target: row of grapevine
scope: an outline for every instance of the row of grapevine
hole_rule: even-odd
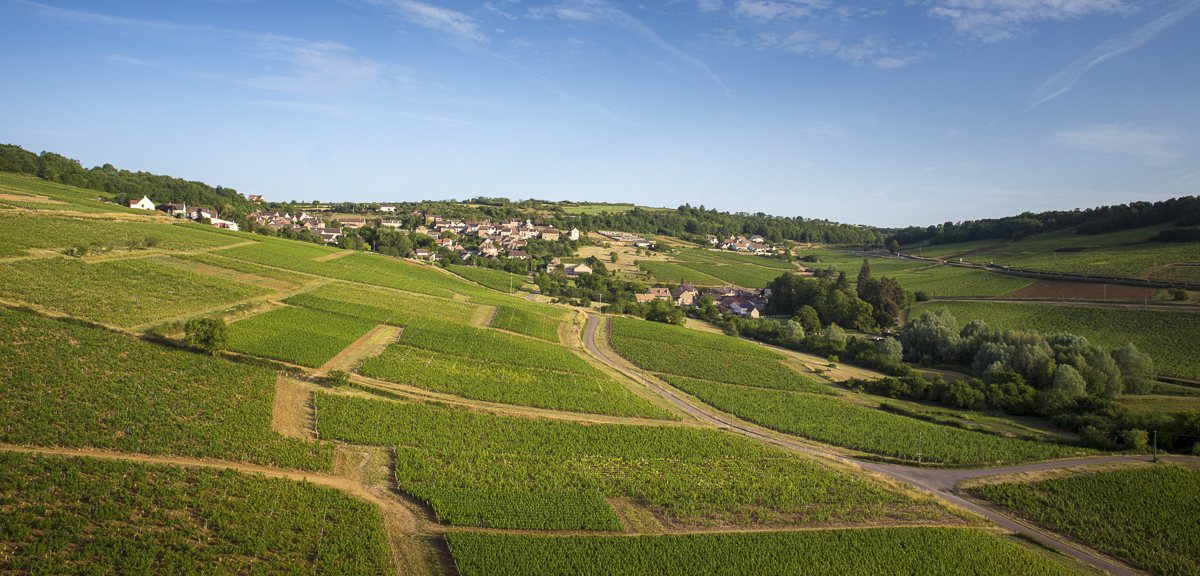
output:
[[[439,520],[455,526],[469,526],[534,530],[557,530],[618,531],[623,528],[620,519],[599,493],[592,491],[522,491],[487,488],[479,490],[414,486],[413,495],[428,502],[438,515]]]
[[[446,269],[456,274],[481,285],[503,293],[519,291],[528,280],[527,276],[514,274],[503,270],[466,266],[453,266]]]
[[[49,458],[0,452],[0,538],[6,552],[0,556],[0,573],[15,574],[115,573],[120,574],[175,574],[312,573],[373,575],[393,573],[382,515],[377,508],[337,490],[306,483],[204,468],[161,466],[83,458]]]
[[[433,494],[461,493],[463,500],[484,490],[512,494],[515,500],[523,494],[591,492],[604,497],[630,498],[659,512],[672,523],[696,526],[714,522],[734,525],[852,523],[875,521],[910,522],[944,519],[944,511],[933,504],[886,491],[872,483],[774,448],[715,430],[670,426],[607,425],[499,416],[424,404],[407,404],[319,394],[315,398],[321,437],[360,444],[397,446],[396,475],[400,489],[423,498]],[[514,517],[506,521],[489,520],[493,526],[518,527],[527,521]],[[576,515],[565,513],[563,522],[570,523]]]
[[[159,264],[147,259],[132,259],[88,263],[78,259],[46,258],[0,263],[0,292],[8,298],[68,313],[73,316],[124,326],[133,326],[205,309],[268,293],[266,289],[232,282]]]
[[[681,576],[686,575],[849,575],[908,574],[1067,575],[1075,572],[1017,544],[980,530],[947,528],[878,528],[828,531],[759,532],[647,536],[574,536],[558,537],[467,532],[450,532],[447,537],[453,556],[463,576],[486,575],[517,575],[528,576],[569,574]]]
[[[717,251],[706,249],[694,249],[681,252],[675,257],[680,260],[694,262],[706,262],[736,264],[746,264],[773,269],[794,271],[798,269],[795,264],[785,260],[764,256],[727,251]]]
[[[503,329],[534,337],[552,342],[560,342],[559,331],[561,313],[554,316],[547,316],[530,312],[507,304],[499,306],[491,324],[493,328]]]
[[[1095,455],[1095,450],[1004,437],[939,425],[877,410],[831,397],[729,385],[668,375],[660,375],[665,381],[720,410],[771,429],[834,445],[895,458],[917,460],[919,451],[924,461],[961,465],[997,465]]]
[[[229,328],[229,349],[251,355],[289,362],[310,367],[320,367],[373,328],[375,324],[371,322],[309,309],[288,306],[274,310],[235,322]]]
[[[514,365],[571,372],[587,376],[600,377],[604,374],[563,346],[490,329],[427,319],[421,323],[407,326],[402,335],[400,343],[445,354]]]
[[[779,361],[782,356],[764,347],[723,335],[707,334],[674,326],[615,316],[612,322],[612,343],[617,352],[646,370],[743,385],[820,393],[828,393],[828,389],[804,377]]]
[[[621,416],[673,419],[678,417],[631,392],[628,388],[605,376],[583,376],[576,373],[499,363],[437,353],[402,345],[393,345],[385,349],[379,356],[366,359],[358,369],[359,373],[367,376],[479,400],[559,410]]]
[[[448,322],[467,323],[480,310],[478,306],[459,301],[407,292],[388,290],[341,282],[332,282],[314,290],[295,295],[285,301],[290,304],[362,319],[376,323],[405,326],[422,318],[434,318]]]
[[[134,243],[145,245],[147,239],[152,238],[157,248],[165,250],[190,250],[221,247],[236,243],[236,239],[185,226],[162,223],[136,222],[122,222],[98,219],[16,214],[4,216],[4,222],[0,229],[0,254],[20,255],[31,249],[61,249],[95,244],[108,247],[125,248]],[[0,174],[0,181],[8,175]]]
[[[0,309],[0,389],[0,442],[24,445],[94,447],[130,452],[250,461],[260,464],[318,470],[331,468],[333,446],[323,443],[312,443],[286,438],[271,430],[276,374],[271,371],[150,344],[129,337],[67,321],[43,318],[32,313]]]
[[[1015,511],[1031,520],[1160,575],[1200,575],[1200,532],[1197,528],[1197,520],[1200,516],[1200,470],[1168,465],[1067,476],[1031,483],[1011,483],[980,486],[971,490],[978,496]]]

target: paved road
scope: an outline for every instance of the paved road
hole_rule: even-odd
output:
[[[1134,576],[1143,573],[1101,557],[1094,552],[1075,547],[1033,527],[962,497],[955,488],[961,482],[971,478],[1061,468],[1086,464],[1136,460],[1150,461],[1149,457],[1108,457],[1045,462],[1019,466],[970,470],[924,469],[861,461],[762,434],[712,417],[687,401],[621,366],[595,346],[595,333],[601,321],[598,316],[588,313],[589,321],[585,331],[584,342],[590,353],[609,366],[644,384],[672,403],[701,421],[788,448],[848,463],[927,491],[950,503],[985,517],[1004,529],[1028,535],[1080,561],[1119,576]]]

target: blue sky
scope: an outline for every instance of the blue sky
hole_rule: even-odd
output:
[[[158,1],[0,0],[0,141],[68,155],[88,167],[102,163],[219,184],[274,200],[393,201],[491,196],[697,206],[884,226],[903,226],[1192,195],[1200,189],[1200,0],[912,0],[852,3],[833,0],[672,0],[639,4],[604,0],[455,2],[444,0],[182,0]]]

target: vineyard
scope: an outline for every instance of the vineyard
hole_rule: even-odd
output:
[[[527,276],[513,274],[503,270],[466,266],[453,266],[446,269],[456,274],[481,285],[506,294],[520,290],[528,280]]]
[[[478,400],[577,412],[648,418],[675,419],[673,415],[631,392],[628,388],[609,378],[598,375],[583,376],[575,373],[499,363],[433,352],[401,345],[392,345],[377,357],[366,359],[357,371],[362,375]]]
[[[31,249],[45,249],[60,250],[68,248],[99,246],[126,251],[131,245],[145,246],[149,243],[159,250],[189,250],[215,248],[235,243],[236,239],[189,226],[152,222],[121,222],[93,219],[19,215],[4,215],[0,228],[0,255],[22,255]]]
[[[432,503],[438,515],[478,523],[484,514],[490,526],[514,528],[579,522],[581,508],[558,510],[548,504],[534,506],[532,517],[518,511],[503,519],[484,513],[475,498],[484,492],[499,500],[538,498],[538,494],[593,493],[605,497],[629,498],[662,514],[669,522],[688,525],[729,525],[859,523],[881,520],[912,522],[944,518],[946,513],[935,505],[883,490],[875,484],[773,448],[715,430],[677,427],[610,425],[497,416],[430,405],[406,404],[318,394],[315,399],[321,437],[360,444],[397,446],[396,474],[400,489]],[[583,525],[592,530],[612,530],[611,516],[596,512]],[[486,508],[500,508],[503,504],[489,503]],[[451,511],[466,506],[466,514]]]
[[[0,293],[23,302],[64,312],[78,317],[125,326],[133,326],[206,309],[269,293],[266,289],[224,280],[190,272],[144,259],[130,259],[89,263],[78,259],[46,258],[0,263]]]
[[[1029,279],[999,274],[975,269],[938,264],[934,264],[899,272],[889,276],[895,278],[905,290],[912,292],[924,292],[935,297],[999,297],[1030,285],[1034,282]],[[877,271],[876,261],[871,260],[872,275],[879,276],[884,273]]]
[[[511,331],[556,343],[560,341],[558,330],[560,324],[561,310],[555,317],[550,317],[514,307],[506,304],[499,306],[491,325],[492,327]]]
[[[275,372],[154,345],[74,322],[49,319],[25,312],[0,309],[0,384],[6,392],[0,396],[0,442],[23,445],[106,448],[128,452],[248,461],[266,465],[321,470],[330,468],[333,446],[284,438],[270,429],[276,377]]]
[[[290,297],[284,301],[289,304],[369,321],[375,324],[386,324],[404,326],[430,318],[465,324],[469,322],[480,307],[464,302],[406,292],[382,289],[340,282],[333,282],[313,290]]]
[[[1200,514],[1200,470],[1167,465],[1082,474],[1036,482],[983,485],[971,490],[978,496],[1018,512],[1028,519],[1130,562],[1139,567],[1165,576],[1200,574],[1200,531],[1195,527]]]
[[[186,574],[303,573],[380,574],[394,573],[379,509],[339,491],[306,483],[203,468],[159,466],[84,458],[41,457],[0,452],[0,538],[6,552],[0,555],[0,573],[13,574],[115,573],[120,574]]]
[[[643,260],[637,260],[636,263],[638,267],[644,270],[658,282],[678,283],[682,282],[700,286],[719,286],[727,283],[722,280],[678,263]]]
[[[678,575],[824,575],[933,574],[1042,575],[1075,573],[1020,545],[979,530],[947,528],[880,528],[824,531],[754,532],[650,536],[574,536],[556,537],[465,532],[451,532],[446,536],[462,575],[518,575],[527,576],[568,574],[673,576]]]
[[[241,320],[230,325],[228,329],[229,340],[228,349],[245,354],[289,362],[310,367],[320,367],[377,325],[371,322],[309,309],[288,306]]]
[[[36,178],[0,171],[0,193],[23,195],[32,195],[29,200],[6,199],[0,204],[38,210],[69,211],[83,213],[138,213],[139,211],[99,201],[98,198],[112,198],[111,194],[54,183]]]
[[[427,320],[419,324],[412,324],[405,328],[399,343],[444,354],[512,365],[568,372],[591,377],[604,377],[601,372],[563,346],[495,330],[432,320]]]
[[[822,393],[828,393],[827,388],[808,379],[780,362],[783,356],[761,346],[723,335],[709,334],[674,326],[615,316],[612,320],[612,343],[616,351],[636,364],[646,370],[741,385]]]
[[[927,311],[935,311],[946,308],[964,325],[971,320],[982,320],[990,326],[1041,332],[1047,334],[1065,332],[1085,337],[1094,344],[1117,348],[1130,341],[1154,359],[1156,371],[1163,375],[1195,379],[1200,379],[1200,313],[1188,310],[1173,311],[1089,307],[1039,303],[951,302],[925,303],[909,312],[912,319]]]
[[[707,262],[721,264],[746,264],[785,271],[793,271],[798,270],[794,263],[779,259],[763,256],[726,251],[716,251],[705,249],[684,250],[676,256],[679,260],[691,262]]]
[[[832,397],[726,385],[662,374],[665,381],[719,410],[770,429],[834,445],[893,458],[917,461],[917,452],[921,452],[923,461],[957,465],[1001,465],[1093,455],[1093,450],[998,436],[934,424],[869,408]]]
[[[310,280],[310,276],[281,269],[260,265],[245,261],[237,260],[207,253],[197,253],[195,254],[183,254],[172,256],[177,259],[189,262],[194,262],[214,267],[226,269],[244,274],[276,280],[292,286],[298,286]]]

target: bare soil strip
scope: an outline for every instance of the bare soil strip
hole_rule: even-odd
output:
[[[400,327],[388,325],[379,325],[344,349],[337,355],[312,373],[316,376],[323,376],[334,370],[353,371],[359,361],[365,358],[379,354],[385,347],[398,341],[403,329]]]
[[[1004,295],[1002,298],[1037,299],[1100,300],[1146,300],[1152,298],[1158,292],[1158,288],[1123,285],[1110,285],[1074,282],[1039,280],[1028,286]]]
[[[273,407],[272,430],[286,436],[314,441],[317,437],[312,409],[312,393],[319,388],[314,384],[280,374],[277,379],[276,392]]]
[[[355,252],[351,250],[343,250],[341,251],[318,257],[312,259],[312,261],[322,262],[332,260],[343,257]]]

